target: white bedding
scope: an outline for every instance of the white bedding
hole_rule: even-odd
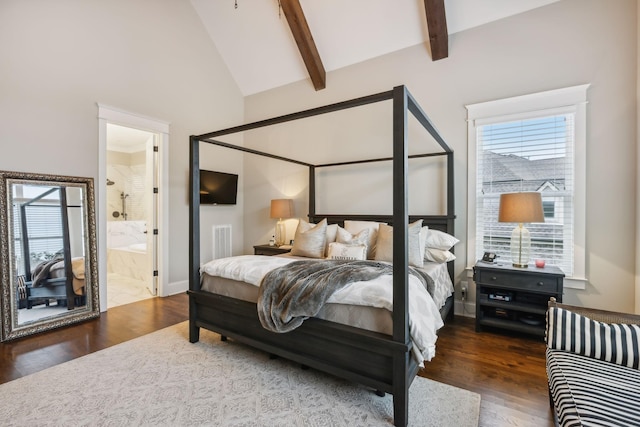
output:
[[[409,274],[409,329],[411,338],[414,344],[413,351],[417,361],[422,367],[424,360],[430,361],[435,354],[436,331],[444,325],[436,304],[418,278]],[[217,276],[248,283],[259,287],[263,276],[269,271],[295,261],[296,257],[287,257],[244,255],[210,261],[202,266],[201,272],[213,276]],[[392,311],[393,306],[392,287],[392,275],[385,275],[370,281],[362,282],[354,282],[337,291],[327,302],[331,303],[359,305],[383,308]]]

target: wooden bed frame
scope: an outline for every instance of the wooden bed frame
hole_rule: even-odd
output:
[[[408,402],[409,388],[419,368],[411,353],[408,319],[408,223],[422,217],[424,225],[453,234],[454,226],[453,152],[447,145],[405,87],[399,86],[389,91],[210,133],[190,138],[190,277],[189,300],[190,343],[199,341],[199,328],[205,328],[262,350],[364,385],[381,392],[392,393],[394,402],[394,422],[396,426],[406,426],[408,422]],[[307,166],[309,170],[309,220],[313,222],[326,217],[329,223],[341,223],[346,219],[382,221],[394,226],[393,241],[393,336],[386,335],[315,318],[308,319],[298,328],[291,332],[279,334],[268,331],[260,325],[255,304],[200,290],[199,147],[200,142],[213,144],[253,154]],[[319,165],[314,165],[218,141],[213,138],[271,125],[388,100],[393,102],[393,157]],[[315,176],[316,168],[390,160],[393,164],[393,215],[320,215],[315,212]],[[406,190],[408,186],[408,158],[446,155],[447,165],[447,214],[434,216],[409,216]],[[442,152],[409,156],[407,139],[408,115],[410,111],[441,147]],[[442,316],[453,315],[451,296],[442,312]],[[453,278],[453,264],[449,262],[449,273]]]

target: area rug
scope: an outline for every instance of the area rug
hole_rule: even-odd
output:
[[[3,426],[280,426],[389,426],[393,424],[393,409],[392,396],[379,397],[369,389],[312,369],[302,370],[298,364],[282,359],[270,359],[268,354],[233,341],[221,342],[219,335],[203,329],[198,344],[188,343],[188,324],[185,322],[10,382],[0,385],[0,419]],[[409,424],[413,426],[478,426],[480,395],[423,378],[417,376],[410,388]]]

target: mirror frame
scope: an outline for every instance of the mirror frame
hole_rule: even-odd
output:
[[[98,270],[96,236],[95,199],[93,178],[6,171],[0,171],[0,306],[2,313],[0,317],[0,341],[7,341],[92,319],[100,316]],[[85,280],[89,281],[87,288],[86,308],[82,310],[75,310],[55,316],[27,323],[23,326],[17,324],[18,314],[18,305],[12,303],[15,298],[15,292],[12,285],[14,281],[12,270],[14,262],[10,248],[13,243],[10,224],[11,191],[9,185],[12,180],[21,180],[44,184],[59,185],[71,184],[79,186],[84,185],[85,193],[85,208],[84,223],[86,227],[85,254]]]

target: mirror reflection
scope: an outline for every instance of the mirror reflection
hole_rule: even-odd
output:
[[[63,180],[55,180],[60,177],[38,175],[39,179],[28,179],[30,175],[19,176],[3,172],[3,188],[6,192],[6,204],[3,208],[2,226],[4,227],[2,248],[9,251],[3,258],[8,265],[8,274],[3,274],[3,340],[10,339],[64,325],[99,315],[97,300],[98,292],[95,268],[95,223],[93,219],[93,188],[91,179],[67,177]]]

